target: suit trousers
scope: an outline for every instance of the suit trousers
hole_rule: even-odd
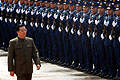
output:
[[[17,80],[32,80],[32,73],[28,73],[30,74],[18,74],[17,76]]]

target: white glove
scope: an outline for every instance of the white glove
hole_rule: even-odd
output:
[[[2,17],[0,17],[1,22],[2,21]]]
[[[72,27],[71,32],[73,35],[74,33],[73,28]]]
[[[85,19],[86,18],[81,19],[83,18],[80,18],[80,22],[83,23]]]
[[[54,16],[55,20],[56,19],[58,18],[58,14],[55,13]]]
[[[19,15],[20,11],[19,9],[18,9],[16,9],[16,13],[18,13]]]
[[[31,11],[31,15],[35,14],[33,13],[35,12]]]
[[[63,22],[64,16],[60,15],[60,20],[62,20]]]
[[[77,33],[79,36],[81,35],[80,30],[78,30]]]
[[[120,36],[118,39],[120,43]]]
[[[80,22],[82,22],[82,18],[80,18]]]
[[[104,25],[107,26],[108,26],[109,22],[109,21],[104,20]]]
[[[35,24],[36,27],[38,27],[37,21]],[[41,22],[41,24],[42,24],[42,23]]]
[[[47,27],[47,30],[49,30],[49,25],[45,26]]]
[[[66,33],[67,32],[69,31],[67,26],[65,29]]]
[[[45,27],[44,26],[43,22],[42,24],[41,22],[41,28]]]
[[[6,7],[1,7],[1,11],[3,11],[5,8]]]
[[[109,39],[112,40],[112,36],[110,35],[109,34]]]
[[[17,21],[18,20],[14,19],[14,23],[17,23]]]
[[[98,25],[99,21],[100,20],[95,20],[95,24]]]
[[[95,32],[92,33],[93,38],[95,38]]]
[[[60,33],[62,31],[60,27],[58,29]]]
[[[117,24],[117,22],[113,21],[112,24],[114,28]]]
[[[42,17],[44,17],[44,13],[42,13]]]
[[[83,23],[85,18],[83,18],[81,23]]]
[[[51,14],[49,12],[47,16],[49,19],[51,16]]]
[[[40,13],[37,11],[36,14],[37,15]]]
[[[12,19],[9,19],[10,24],[12,21]]]
[[[22,20],[20,20],[21,25],[22,24]]]
[[[91,32],[87,31],[87,36],[90,37],[90,33]]]
[[[54,17],[56,20],[56,14],[55,12]]]
[[[90,24],[94,21],[90,19],[88,21],[89,25]]]
[[[74,16],[73,19],[74,23],[76,19]]]
[[[8,13],[10,11],[8,7],[7,10]]]
[[[44,17],[48,14],[46,13],[44,13],[43,16]]]
[[[29,12],[26,10],[25,13],[26,14]]]
[[[7,22],[7,18],[5,18],[5,22]]]
[[[101,33],[101,38],[104,39],[104,35],[102,34]]]
[[[54,30],[54,25],[53,26],[52,24],[51,29]]]
[[[30,23],[31,27],[33,27],[33,23],[32,22]]]
[[[27,23],[28,22],[24,21],[24,24],[27,25]]]
[[[68,20],[69,16],[68,18],[68,14],[66,17],[66,20]]]
[[[13,10],[13,8],[10,8],[10,12],[14,11]]]
[[[24,13],[24,11],[25,10],[21,9],[21,12]]]
[[[79,19],[74,17],[73,20],[75,23],[77,19]]]

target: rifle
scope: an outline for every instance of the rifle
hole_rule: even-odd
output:
[[[55,29],[56,25],[55,19],[53,19],[53,23],[51,27],[53,31]]]
[[[106,26],[104,24],[103,29],[103,33],[105,36],[106,38],[108,34],[107,33]]]
[[[112,27],[111,32],[112,33],[110,33],[113,38],[115,38],[115,31],[114,27]],[[117,21],[115,20],[114,20],[115,22]]]
[[[1,17],[5,18],[4,17],[2,9],[0,15],[1,13]],[[3,4],[0,6],[3,7]]]
[[[78,31],[76,29],[76,24],[77,23],[73,22],[73,26],[74,32]]]
[[[88,30],[90,34],[91,35],[92,35],[92,31],[93,33],[91,25],[89,23]],[[92,17],[90,17],[90,20],[92,20]]]
[[[66,27],[68,33],[70,29],[70,28],[68,20],[66,22]],[[64,26],[63,29],[65,28]]]
[[[83,26],[81,22],[79,24],[79,29],[82,34],[83,32]],[[83,18],[83,16],[80,17]]]
[[[50,28],[50,22],[49,17],[47,23]]]
[[[58,31],[60,27],[61,30],[62,28],[62,22],[61,19],[59,24]]]
[[[98,29],[96,23],[94,29],[95,35],[98,35]],[[95,20],[100,20],[98,18]]]

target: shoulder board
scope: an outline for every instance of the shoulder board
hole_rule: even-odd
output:
[[[17,37],[10,40],[12,42],[17,40],[19,38]]]

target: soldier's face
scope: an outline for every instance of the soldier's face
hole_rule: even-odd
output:
[[[68,4],[64,4],[64,6],[63,6],[66,11],[68,8]]]
[[[74,9],[74,5],[69,5],[70,12],[71,11],[75,10]]]
[[[18,36],[21,38],[25,38],[27,30],[25,27],[26,26],[23,26],[19,28],[19,31],[17,31]]]
[[[120,10],[116,10],[116,16],[120,16]]]
[[[5,4],[7,1],[8,0],[4,0]]]
[[[33,3],[33,1],[29,1],[29,5],[32,5]]]
[[[86,13],[89,11],[89,7],[85,6],[83,8],[83,12]]]
[[[40,4],[38,0],[36,3],[36,7],[37,6]]]
[[[18,1],[19,0],[14,0],[14,3],[17,3]]]
[[[103,8],[98,8],[98,13],[102,15],[105,11],[105,9]]]
[[[59,10],[63,8],[63,5],[62,4],[58,4],[58,8]]]
[[[76,9],[77,11],[81,11],[82,10],[82,6],[78,6],[77,4]]]
[[[40,2],[40,6],[44,7],[42,6],[44,6],[44,2]]]
[[[22,0],[20,0],[20,3],[23,4],[25,2]]]
[[[12,0],[8,0],[8,1],[11,5],[12,1]]]
[[[97,13],[97,9],[99,8],[96,7],[92,7],[91,9],[91,13],[94,14],[96,14]]]
[[[28,1],[24,1],[25,5],[29,4],[28,3]]]
[[[50,4],[51,8],[55,8],[56,7],[56,3],[52,3]]]
[[[115,12],[111,9],[107,9],[107,15],[109,16],[113,15],[113,12]]]
[[[46,2],[45,5],[48,9],[49,5],[50,7],[50,3]]]

